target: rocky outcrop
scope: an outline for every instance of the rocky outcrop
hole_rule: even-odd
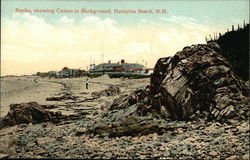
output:
[[[90,95],[94,98],[100,98],[102,96],[113,96],[121,94],[119,93],[121,92],[119,87],[117,86],[113,86],[113,85],[104,90],[96,92],[94,92]]]
[[[124,108],[137,103],[137,113],[140,115],[146,115],[154,110],[160,112],[163,117],[182,120],[187,120],[195,116],[199,113],[204,114],[210,118],[222,121],[229,119],[247,119],[248,115],[248,94],[246,85],[234,72],[230,64],[220,53],[220,47],[215,43],[211,43],[207,45],[203,44],[193,45],[185,48],[181,51],[176,53],[173,57],[160,58],[155,65],[154,71],[151,77],[150,87],[144,90],[139,90],[126,97],[126,96],[116,99],[110,107],[110,109]]]
[[[239,79],[233,71],[229,62],[221,55],[219,53],[220,48],[215,42],[207,45],[193,45],[189,47],[185,47],[182,51],[178,52],[172,57],[163,58],[159,59],[154,69],[154,73],[151,75],[150,90],[150,95],[151,95],[149,103],[155,109],[159,110],[165,116],[174,119],[187,119],[197,111],[208,111],[212,116],[218,120],[229,119],[233,118],[244,119],[248,118],[247,111],[247,92],[246,87],[243,82]]]
[[[160,133],[165,129],[166,131],[166,125],[156,124],[152,121],[143,120],[139,122],[132,121],[133,118],[138,117],[152,116],[155,118],[169,120],[188,120],[198,118],[210,118],[210,119],[229,123],[238,121],[247,120],[248,116],[248,103],[247,90],[244,82],[237,77],[233,71],[230,64],[223,56],[219,54],[220,49],[216,42],[208,45],[193,45],[189,47],[185,47],[182,51],[178,52],[172,57],[160,58],[156,64],[151,79],[150,85],[143,89],[132,92],[130,95],[124,96],[114,100],[112,105],[109,107],[110,113],[104,116],[102,120],[110,121],[110,123],[98,123],[91,131],[96,134],[106,134],[112,137],[116,136],[133,135],[148,134],[156,132]],[[133,122],[127,124],[128,120]]]
[[[114,122],[109,125],[105,124],[106,125],[99,125],[92,130],[90,130],[87,132],[97,134],[102,136],[115,137],[127,136],[146,135],[148,134],[160,132],[161,128],[160,129],[158,125],[150,124],[152,123],[144,124],[140,123],[140,121],[136,119],[137,118],[130,116],[132,117],[128,117],[123,120],[118,122]]]
[[[74,96],[70,93],[64,92],[66,93],[62,93],[63,95],[55,97],[50,97],[46,98],[46,101],[55,101],[70,100],[76,100],[79,98],[76,96]]]
[[[52,112],[45,110],[46,106],[40,105],[38,103],[34,102],[28,102],[30,103],[12,104],[10,106],[10,110],[6,116],[2,118],[1,119],[1,124],[0,128],[7,126],[12,126],[16,124],[29,123],[39,123],[51,121],[58,121],[62,116],[61,112]]]
[[[127,107],[137,103],[144,99],[147,95],[148,97],[149,92],[149,88],[147,86],[145,90],[144,89],[140,89],[132,92],[132,93],[128,95],[124,95],[114,100],[112,104],[110,105],[109,109],[111,110],[118,109],[122,109],[127,108]]]

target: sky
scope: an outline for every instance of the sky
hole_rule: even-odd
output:
[[[199,1],[195,0],[179,0],[175,1],[131,0],[126,1],[122,0],[118,1],[114,0],[107,1],[97,0],[73,0],[69,1],[63,0],[47,0],[43,1],[35,0],[2,0],[1,11],[1,76],[6,75],[13,75],[32,74],[37,72],[58,71],[65,67],[74,68],[87,69],[90,63],[98,64],[104,62],[117,62],[124,58],[126,62],[145,64],[147,68],[153,68],[158,58],[172,56],[178,51],[182,50],[185,46],[200,43],[206,43],[205,36],[216,33],[223,33],[233,25],[243,24],[243,21],[249,22],[249,0],[203,0]],[[153,13],[143,14],[138,12],[129,14],[105,13],[61,13],[60,10],[81,10],[81,9],[104,10],[110,9],[112,12],[116,9],[121,10],[152,10]],[[54,10],[54,13],[35,13],[34,9],[41,9]],[[166,9],[166,13],[156,14],[156,9],[161,11]],[[25,11],[29,10],[32,12],[17,12],[17,9]]]

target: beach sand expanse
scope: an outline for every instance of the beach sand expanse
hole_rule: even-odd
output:
[[[70,94],[79,97],[79,99],[84,99],[91,96],[92,92],[100,91],[105,89],[112,85],[117,85],[121,88],[121,93],[124,94],[129,93],[134,90],[141,87],[146,87],[149,83],[149,78],[141,79],[111,79],[106,75],[100,77],[96,78],[89,79],[89,87],[90,88],[86,89],[86,77],[57,79],[53,78],[43,78],[35,76],[31,76],[1,77],[1,110],[0,114],[2,118],[4,116],[8,113],[10,104],[22,103],[31,102],[37,102],[38,104],[49,105],[65,105],[65,101],[46,101],[46,98],[59,96],[62,94]],[[67,114],[65,110],[61,109],[63,113]]]

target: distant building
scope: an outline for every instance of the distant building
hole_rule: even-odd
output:
[[[80,77],[84,75],[85,75],[86,71],[85,70],[75,69],[71,69],[64,67],[63,70],[59,71],[58,70],[57,77],[58,78],[63,78],[70,77],[68,78],[73,77]]]
[[[64,67],[61,71],[57,71],[41,72],[37,72],[36,74],[37,76],[46,77],[62,78],[66,78],[79,77],[84,76],[88,73],[84,70],[78,69],[69,69],[68,67]]]
[[[111,63],[111,61],[110,61],[107,63],[100,64],[94,67],[95,68],[90,71],[97,72],[103,72],[101,71],[106,72],[130,72],[134,70],[141,70],[146,67],[145,66],[141,64],[135,63],[125,63],[125,60],[121,60],[121,63],[117,62],[119,63]]]

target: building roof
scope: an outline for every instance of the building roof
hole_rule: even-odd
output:
[[[113,71],[114,67],[122,67],[126,70],[134,69],[143,68],[146,66],[140,64],[134,63],[102,63],[104,64],[100,64],[96,66],[95,67],[93,71]]]

